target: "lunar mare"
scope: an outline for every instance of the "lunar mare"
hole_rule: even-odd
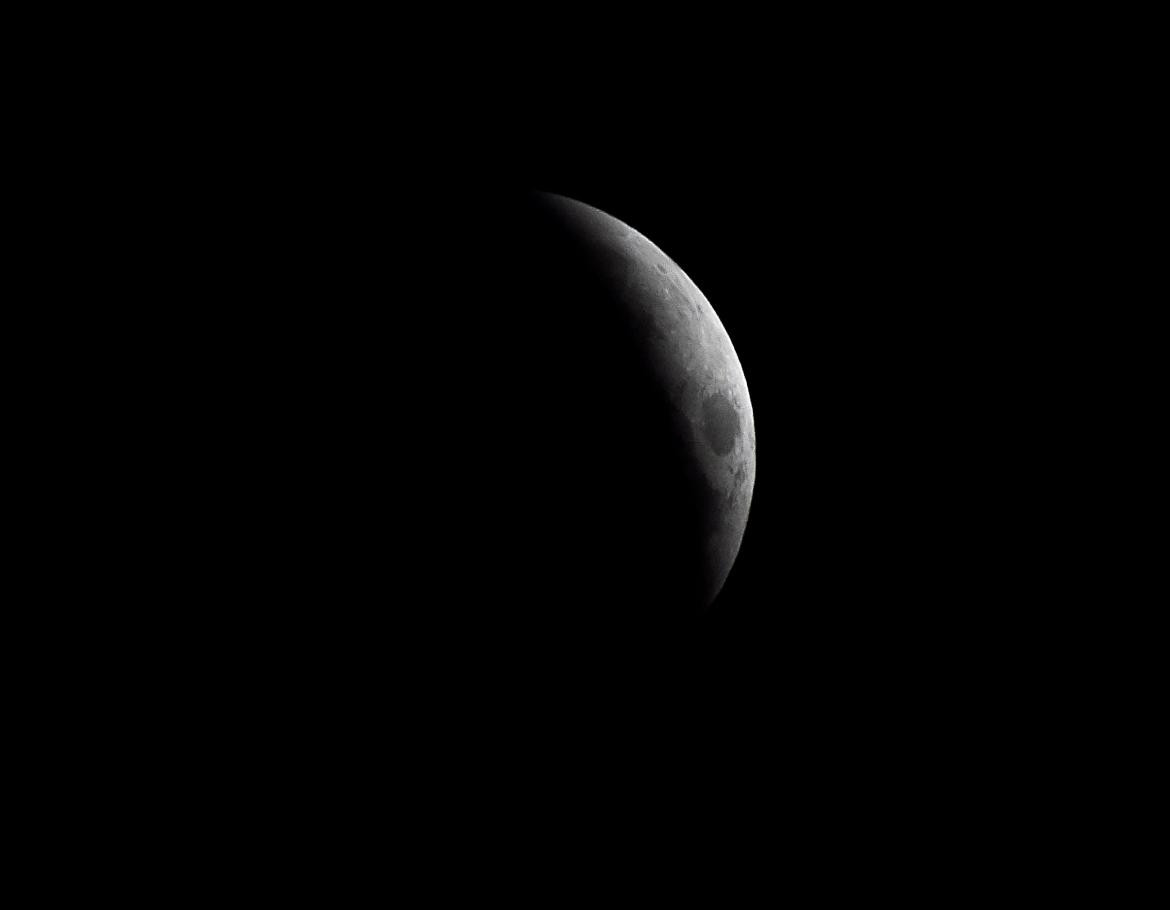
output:
[[[722,587],[738,553],[747,522],[755,480],[756,443],[753,410],[743,369],[729,336],[709,301],[685,272],[653,242],[625,223],[588,205],[557,195],[548,199],[592,253],[614,293],[637,327],[646,357],[659,385],[665,389],[675,416],[692,442],[690,456],[697,464],[711,504],[707,518],[705,546],[710,582],[705,601],[709,605]]]

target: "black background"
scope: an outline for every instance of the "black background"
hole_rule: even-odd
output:
[[[778,714],[857,731],[869,723],[891,735],[900,716],[920,735],[926,719],[955,714],[954,705],[996,684],[981,660],[1009,661],[1042,619],[1019,611],[1004,568],[1023,555],[996,513],[1021,411],[1000,405],[1043,313],[1016,271],[1034,202],[1024,154],[1005,167],[977,126],[945,116],[957,105],[951,89],[905,96],[887,85],[878,104],[856,71],[840,88],[830,81],[791,100],[772,121],[740,103],[661,106],[632,128],[557,103],[515,122],[494,110],[464,121],[438,106],[421,116],[368,117],[364,93],[278,111],[242,104],[229,129],[206,134],[179,180],[193,214],[191,311],[203,319],[209,350],[227,364],[208,387],[221,404],[211,442],[228,474],[225,514],[233,515],[241,559],[261,591],[269,578],[298,605],[277,622],[299,654],[315,635],[329,642],[327,664],[344,665],[349,647],[363,656],[354,663],[378,673],[380,641],[409,663],[436,660],[439,703],[502,678],[521,712],[528,694],[556,714],[559,692],[621,714],[647,698],[683,718],[693,709],[761,733]],[[621,672],[600,670],[585,654],[597,644],[548,643],[511,619],[506,573],[541,573],[523,557],[537,533],[494,487],[540,444],[540,421],[513,392],[524,383],[555,407],[556,392],[525,366],[557,357],[548,325],[515,308],[508,283],[485,280],[500,259],[523,262],[492,214],[499,201],[531,189],[560,193],[597,207],[639,229],[678,262],[710,299],[737,348],[752,394],[758,443],[756,489],[741,554],[713,610],[681,623],[668,644],[624,640],[620,626],[599,644],[618,653]],[[265,635],[283,607],[262,605],[250,632]],[[337,614],[320,614],[313,598],[343,603]],[[509,433],[492,426],[503,412]]]
[[[1020,237],[1001,217],[1000,175],[978,155],[916,157],[925,132],[908,126],[893,149],[877,150],[849,130],[820,133],[807,122],[782,134],[710,132],[685,149],[629,138],[603,158],[552,133],[537,147],[455,168],[448,158],[384,173],[380,156],[336,133],[330,155],[299,157],[287,173],[262,156],[242,182],[249,202],[236,249],[255,284],[233,285],[211,337],[239,348],[212,425],[227,485],[212,484],[218,533],[196,580],[211,587],[212,612],[199,611],[210,654],[229,654],[228,715],[263,754],[295,737],[309,753],[354,762],[355,782],[392,762],[396,786],[417,790],[435,808],[424,828],[451,812],[484,820],[511,814],[635,812],[669,825],[787,813],[800,819],[799,850],[839,836],[835,819],[850,817],[852,837],[877,838],[915,792],[920,825],[964,802],[994,799],[1004,743],[1034,735],[1053,715],[1036,649],[1048,647],[1052,606],[1037,598],[1036,577],[1016,570],[1043,549],[1030,535],[1037,466],[1028,464],[1013,356],[1043,320],[1009,262]],[[713,609],[650,636],[617,619],[576,640],[556,612],[579,592],[536,561],[543,529],[508,503],[542,501],[544,490],[501,486],[524,481],[523,461],[541,448],[542,413],[520,389],[536,387],[536,404],[556,407],[557,395],[531,367],[556,361],[558,337],[514,307],[509,285],[482,280],[502,253],[522,264],[524,253],[496,234],[493,202],[530,188],[560,193],[596,206],[640,230],[683,267],[710,300],[737,348],[753,400],[758,450],[754,500],[740,555]],[[515,579],[544,586],[539,613],[513,595]],[[561,489],[551,486],[545,508],[555,510]]]
[[[126,384],[148,403],[150,438],[132,464],[152,480],[136,529],[150,539],[134,552],[137,584],[178,604],[126,633],[151,638],[150,659],[181,678],[186,700],[165,693],[167,715],[207,725],[206,749],[226,744],[285,814],[301,811],[282,797],[300,761],[317,764],[311,779],[366,797],[375,778],[425,804],[420,832],[470,817],[474,839],[492,837],[492,820],[522,813],[537,826],[592,812],[687,822],[748,817],[754,831],[779,821],[785,843],[829,859],[841,837],[873,844],[889,834],[914,793],[921,830],[997,792],[997,774],[1039,774],[1022,745],[1073,704],[1044,661],[1084,618],[1048,589],[1078,573],[1044,530],[1076,507],[1061,492],[1060,465],[1032,444],[1072,397],[1036,352],[1056,349],[1078,310],[1047,287],[1051,274],[1076,275],[1076,264],[1048,226],[1078,206],[1052,145],[1038,140],[1047,100],[989,88],[980,65],[943,66],[946,50],[899,65],[882,49],[806,48],[791,34],[776,49],[749,48],[752,73],[712,82],[709,68],[628,74],[620,91],[598,83],[513,110],[511,90],[479,90],[473,67],[455,69],[453,92],[423,91],[410,65],[379,71],[380,56],[348,55],[327,83],[305,62],[221,87],[166,85],[144,141],[126,152],[143,183],[141,206],[108,205],[135,223],[124,274],[150,304],[128,332],[165,382]],[[531,453],[540,431],[497,376],[537,382],[524,357],[556,357],[544,327],[515,315],[507,286],[482,280],[508,239],[493,236],[492,201],[535,188],[598,207],[646,234],[685,270],[712,303],[739,353],[753,401],[758,449],[753,505],[739,557],[713,609],[657,638],[598,628],[580,644],[517,621],[503,576],[542,571],[525,560],[533,527],[499,505],[491,470]],[[501,437],[491,425],[501,407],[515,432]]]
[[[46,348],[71,360],[62,407],[44,418],[66,429],[41,519],[71,545],[52,554],[41,580],[82,589],[45,610],[47,654],[21,688],[60,678],[62,710],[40,711],[42,724],[69,736],[58,778],[112,801],[91,816],[103,832],[127,819],[167,854],[181,852],[160,832],[189,825],[197,864],[215,850],[298,886],[287,857],[339,852],[344,870],[367,864],[394,888],[413,870],[433,886],[552,881],[575,892],[617,868],[688,887],[709,874],[721,901],[752,874],[788,897],[811,893],[966,890],[1036,866],[1064,830],[1092,845],[1119,826],[1087,824],[1090,781],[1119,801],[1094,752],[1123,740],[1085,720],[1120,717],[1152,665],[1130,658],[1141,628],[1119,604],[1127,572],[1107,562],[1101,540],[1128,529],[1093,509],[1116,499],[1149,503],[1148,490],[1125,490],[1124,414],[1103,430],[1084,414],[1118,411],[1153,355],[1115,392],[1103,386],[1139,328],[1102,331],[1120,299],[1142,299],[1101,241],[1121,220],[1097,216],[1094,194],[1150,198],[1096,156],[1129,89],[1103,86],[1103,69],[1152,85],[1132,58],[1116,68],[1097,54],[1096,23],[1045,15],[1042,21],[835,9],[720,22],[704,8],[690,36],[659,16],[643,39],[631,15],[567,8],[565,23],[485,10],[479,23],[443,8],[444,23],[322,23],[318,11],[151,28],[113,23],[127,52],[72,23],[89,55],[38,115],[66,135],[30,134],[51,173],[30,179],[49,243]],[[638,228],[684,268],[712,303],[739,353],[753,401],[758,445],[754,502],[739,557],[713,609],[646,635],[534,557],[550,546],[517,500],[556,514],[559,487],[521,486],[530,459],[554,482],[559,464],[539,461],[546,408],[559,400],[541,368],[557,366],[560,335],[517,303],[498,266],[525,262],[497,214],[501,201],[533,188],[581,199]],[[599,621],[576,639],[558,607],[597,603]],[[1081,879],[1064,854],[1037,887]]]

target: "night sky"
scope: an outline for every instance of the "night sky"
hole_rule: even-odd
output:
[[[490,683],[497,671],[484,635],[555,665],[558,652],[537,627],[492,625],[509,610],[509,580],[545,571],[550,612],[565,589],[549,571],[527,559],[526,536],[541,533],[512,511],[498,477],[523,478],[525,458],[553,477],[556,467],[540,460],[541,416],[557,399],[530,364],[557,357],[545,324],[516,313],[507,283],[486,281],[500,250],[522,262],[525,251],[509,248],[484,200],[533,189],[558,193],[597,207],[639,230],[679,264],[709,299],[738,351],[753,401],[757,439],[757,474],[751,513],[738,559],[712,611],[684,626],[665,659],[650,646],[631,658],[686,711],[700,700],[721,717],[801,716],[809,724],[848,714],[876,723],[879,704],[930,714],[992,682],[968,669],[992,643],[1003,661],[1015,662],[1044,619],[1017,609],[1018,593],[987,569],[1025,556],[992,522],[1022,412],[988,408],[1004,391],[1010,356],[1029,334],[1021,289],[1008,282],[1008,233],[982,230],[999,202],[993,173],[962,172],[946,157],[927,163],[898,149],[860,148],[850,131],[769,134],[763,129],[724,144],[627,143],[621,150],[576,146],[572,162],[538,143],[500,168],[458,168],[463,152],[394,172],[381,167],[384,145],[340,142],[312,180],[289,192],[301,168],[282,169],[263,156],[233,184],[231,230],[249,281],[206,279],[226,328],[214,341],[234,347],[252,399],[225,381],[221,394],[260,445],[241,487],[271,503],[273,566],[262,569],[305,604],[293,636],[320,634],[315,603],[345,604],[327,623],[335,661],[357,647],[370,668],[385,666],[378,643],[419,662],[417,630],[440,652],[455,635],[479,663],[463,677],[468,688]],[[620,686],[595,671],[610,707],[621,703]],[[225,271],[238,261],[215,252]],[[525,685],[540,690],[538,669]]]
[[[932,861],[890,838],[899,823],[943,854],[952,846],[934,832],[984,813],[1000,836],[1055,764],[1030,747],[1061,714],[1077,721],[1083,703],[1066,666],[1096,667],[1088,640],[1111,599],[1073,607],[1083,568],[1053,527],[1074,528],[1082,500],[1069,456],[1083,448],[1077,433],[1041,444],[1097,390],[1068,378],[1096,354],[1068,329],[1093,326],[1107,294],[1079,286],[1077,174],[1059,165],[1080,140],[1042,142],[1061,72],[1045,68],[1027,95],[981,39],[960,60],[947,33],[919,42],[920,16],[889,24],[910,48],[876,37],[868,22],[834,8],[821,31],[738,20],[720,54],[662,33],[635,49],[649,71],[640,73],[599,44],[573,52],[553,30],[523,41],[568,64],[587,85],[512,104],[545,83],[548,61],[529,63],[472,29],[483,63],[409,29],[370,29],[368,54],[339,42],[335,68],[309,44],[287,43],[290,65],[259,65],[251,82],[227,72],[209,96],[202,50],[189,102],[171,89],[127,117],[144,138],[123,144],[116,123],[73,145],[108,145],[141,188],[130,205],[116,179],[94,171],[109,195],[89,213],[98,234],[115,215],[133,222],[134,240],[117,244],[116,282],[88,282],[82,302],[150,364],[124,372],[137,443],[114,451],[144,482],[142,511],[111,506],[146,542],[121,552],[146,607],[114,622],[157,667],[126,678],[160,700],[138,726],[151,737],[159,717],[177,723],[176,750],[221,767],[250,797],[255,777],[286,812],[300,815],[306,787],[395,832],[442,867],[436,878],[468,878],[452,842],[485,856],[502,847],[524,875],[544,859],[501,835],[512,824],[549,854],[577,854],[590,869],[563,879],[573,890],[621,839],[636,865],[659,828],[675,829],[700,859],[722,843],[785,889],[792,866],[875,893],[844,850],[917,867]],[[556,560],[563,494],[587,498],[555,459],[574,426],[562,389],[544,381],[574,342],[572,309],[534,292],[517,308],[515,289],[530,269],[500,201],[533,190],[561,193],[633,226],[681,266],[713,306],[738,352],[752,400],[757,443],[755,492],[739,556],[713,608],[654,637],[629,628]],[[498,88],[483,77],[512,59],[515,81]],[[606,364],[572,378],[578,403]],[[578,540],[623,521],[619,513],[574,532]],[[129,286],[141,308],[113,314]],[[237,772],[242,755],[254,755],[255,776]]]

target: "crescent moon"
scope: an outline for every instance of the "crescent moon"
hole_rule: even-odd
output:
[[[669,256],[640,232],[594,207],[560,196],[546,194],[548,200],[583,242],[591,247],[612,289],[636,325],[653,372],[665,390],[677,421],[688,430],[693,443],[690,455],[699,466],[713,506],[709,511],[704,544],[709,570],[709,585],[704,600],[709,606],[723,586],[740,549],[749,514],[756,474],[756,441],[753,409],[745,375],[732,341],[710,302],[689,276]]]

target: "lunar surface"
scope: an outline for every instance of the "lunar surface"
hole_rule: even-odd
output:
[[[641,233],[609,215],[577,201],[551,195],[544,198],[595,267],[606,291],[620,308],[654,384],[661,391],[675,442],[686,450],[679,453],[687,483],[699,487],[699,513],[695,532],[701,536],[702,588],[697,599],[699,610],[709,606],[721,589],[736,558],[747,523],[755,479],[756,444],[753,412],[745,376],[731,339],[704,294],[673,260]],[[670,495],[689,496],[695,491],[680,490]]]

